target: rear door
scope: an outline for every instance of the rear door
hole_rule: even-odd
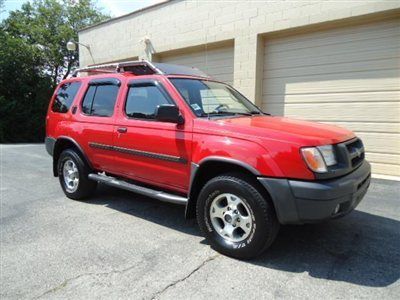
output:
[[[190,122],[180,125],[155,120],[155,112],[158,105],[175,103],[167,91],[162,82],[152,79],[135,79],[129,83],[121,106],[118,111],[119,115],[116,120],[116,129],[114,134],[115,166],[118,170],[118,173],[130,178],[184,192],[188,189],[189,184],[191,140],[191,126]]]
[[[103,78],[101,79],[93,79],[86,85],[86,90],[77,110],[77,118],[79,122],[74,122],[73,134],[75,135],[78,142],[83,148],[93,166],[98,170],[112,172],[114,161],[113,152],[109,150],[112,148],[113,140],[113,134],[115,119],[115,108],[120,88],[121,82],[118,78]]]

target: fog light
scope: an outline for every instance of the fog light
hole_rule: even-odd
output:
[[[338,204],[335,208],[333,213],[334,215],[338,213],[340,209],[340,204]]]

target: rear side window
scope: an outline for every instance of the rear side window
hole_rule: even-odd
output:
[[[85,95],[84,99],[82,103],[82,110],[86,115],[106,117],[109,117],[113,115],[114,109],[115,104],[118,93],[119,87],[115,85],[90,85]]]
[[[156,110],[159,105],[171,103],[166,96],[157,86],[153,85],[147,85],[145,86],[134,86],[130,87],[126,102],[125,111],[127,116],[132,118],[149,119],[155,119]]]
[[[81,85],[81,82],[76,81],[74,82],[70,82],[62,84],[58,90],[54,101],[52,105],[52,110],[53,112],[64,113],[68,112],[69,108],[70,108],[77,93]]]

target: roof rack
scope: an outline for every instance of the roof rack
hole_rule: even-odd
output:
[[[163,72],[156,67],[150,62],[145,60],[139,61],[133,61],[121,62],[105,64],[94,65],[77,69],[73,71],[72,77],[76,77],[80,72],[90,72],[113,73],[117,73],[129,71],[137,75],[163,74]]]
[[[163,75],[185,75],[201,77],[206,78],[211,78],[208,75],[196,68],[178,65],[169,64],[161,63],[153,63],[146,60],[139,61],[132,61],[111,63],[107,64],[103,64],[95,65],[77,69],[72,73],[72,77],[76,77],[80,72],[90,72],[109,73],[113,73],[130,72],[136,75],[152,75],[156,74]]]

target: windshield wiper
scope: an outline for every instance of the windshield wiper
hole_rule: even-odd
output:
[[[261,111],[251,111],[251,114],[264,115],[270,115],[272,114]]]
[[[253,114],[245,112],[240,112],[224,111],[220,111],[216,112],[204,113],[200,116],[207,116],[224,115],[241,115],[250,116]]]
[[[248,116],[252,116],[252,114],[250,111],[249,113],[245,112],[235,112],[235,114],[243,115]]]

